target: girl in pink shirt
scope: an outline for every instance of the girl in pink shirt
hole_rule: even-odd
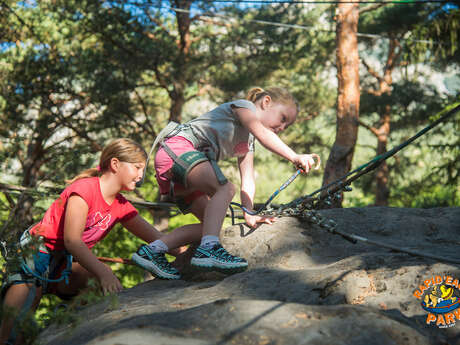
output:
[[[116,223],[121,222],[130,232],[148,243],[161,238],[162,234],[141,217],[133,206],[119,193],[124,190],[129,191],[134,190],[143,173],[147,156],[143,148],[133,140],[121,138],[113,141],[102,150],[98,168],[88,169],[73,179],[60,196],[49,208],[41,221],[30,228],[24,233],[18,246],[24,255],[14,267],[10,267],[8,279],[4,284],[2,291],[4,310],[9,309],[18,312],[9,315],[22,315],[22,310],[35,309],[38,305],[42,295],[46,293],[53,293],[61,297],[68,297],[76,295],[82,289],[87,286],[88,278],[93,277],[97,279],[104,294],[122,291],[122,285],[109,266],[103,263],[92,253],[91,248],[106,236]],[[10,336],[17,332],[15,319],[4,314],[0,330],[0,344],[4,344]]]

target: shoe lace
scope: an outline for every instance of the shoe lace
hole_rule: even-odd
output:
[[[215,251],[216,256],[224,259],[228,261],[237,261],[241,259],[237,257],[232,255],[226,251],[227,250],[220,245],[219,246]]]
[[[175,270],[170,264],[163,253],[157,253],[159,254],[154,254],[154,258],[155,260],[162,269],[165,269],[170,272],[175,272]]]

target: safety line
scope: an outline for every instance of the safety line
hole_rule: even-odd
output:
[[[384,242],[373,240],[357,235],[344,232],[340,230],[335,229],[334,232],[340,235],[350,237],[356,244],[356,241],[361,241],[359,242],[368,243],[377,246],[382,247],[396,251],[405,253],[413,256],[417,256],[424,257],[432,259],[439,261],[456,264],[460,264],[460,260],[453,259],[439,256],[415,250],[388,244]]]
[[[335,30],[325,29],[320,29],[316,27],[312,26],[307,26],[296,24],[288,24],[277,22],[268,21],[252,19],[240,19],[240,21],[248,22],[252,22],[264,25],[268,25],[280,27],[296,29],[303,30],[309,30],[325,32],[335,32]],[[208,17],[220,18],[224,19],[239,20],[236,18],[231,16],[214,13],[204,12],[206,13],[198,13],[188,10],[183,9],[164,6],[167,9],[177,12],[182,13],[186,13]],[[436,44],[443,45],[443,43],[435,41],[425,40],[412,39],[408,38],[399,38],[400,41],[407,41],[420,43],[431,44]],[[375,34],[361,33],[357,32],[357,37],[370,38],[376,38],[391,39],[385,36]]]
[[[439,118],[399,145],[381,155],[375,157],[368,162],[358,167],[352,171],[327,185],[320,188],[308,195],[295,200],[290,203],[298,203],[299,201],[307,199],[320,192],[328,190],[328,194],[333,194],[340,190],[344,186],[348,185],[359,177],[379,166],[382,162],[395,154],[399,151],[407,146],[415,140],[439,124],[460,111],[460,104],[456,104],[458,105]],[[343,182],[341,181],[356,173],[356,175]],[[336,185],[339,185],[330,191],[329,188]]]

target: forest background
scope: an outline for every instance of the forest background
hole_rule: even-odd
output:
[[[252,86],[282,86],[292,91],[302,105],[298,120],[281,138],[297,151],[319,153],[324,161],[321,169],[299,178],[274,200],[279,204],[313,192],[334,175],[331,169],[347,172],[402,142],[432,121],[436,114],[460,101],[459,53],[460,13],[458,3],[449,1],[349,3],[300,1],[148,1],[134,0],[106,1],[68,0],[20,1],[0,0],[0,167],[0,212],[2,241],[9,241],[40,218],[69,178],[86,168],[96,166],[101,148],[114,137],[129,137],[138,141],[148,150],[159,131],[171,120],[185,122],[226,101],[243,97]],[[379,205],[399,207],[421,207],[460,206],[459,172],[460,160],[459,118],[458,114],[390,159],[375,171],[358,179],[340,206],[349,207]],[[264,202],[296,169],[258,145],[255,161],[257,183],[256,202]],[[94,249],[97,255],[108,257],[129,257],[141,243],[125,231],[118,227]],[[168,217],[168,211],[140,208],[141,214],[161,229],[170,229],[194,220],[191,216]],[[152,202],[158,201],[158,190],[151,164],[145,182],[131,197]],[[117,264],[113,266],[126,288],[143,281],[143,272],[135,267]],[[356,74],[355,93],[347,111],[340,100],[351,91],[344,89],[340,73]],[[234,160],[222,162],[224,173],[238,186],[239,174]],[[57,301],[45,300],[42,316],[46,322],[47,311]]]

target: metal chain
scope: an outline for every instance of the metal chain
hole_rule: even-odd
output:
[[[269,216],[282,217],[284,216],[295,217],[316,225],[325,230],[331,233],[340,235],[345,239],[355,244],[357,241],[347,234],[342,232],[337,231],[337,223],[333,220],[322,215],[317,211],[321,206],[328,205],[326,206],[332,205],[333,199],[340,200],[342,192],[347,192],[353,190],[348,186],[342,186],[342,188],[333,194],[331,194],[326,197],[321,199],[320,197],[312,198],[299,199],[288,204],[275,207],[273,205],[269,205],[266,209],[260,212],[261,215]]]

